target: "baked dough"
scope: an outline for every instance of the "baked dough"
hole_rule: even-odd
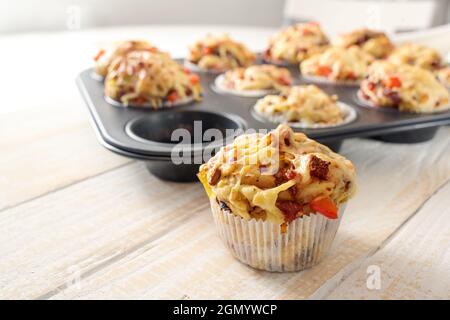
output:
[[[360,29],[338,36],[333,42],[334,45],[341,47],[348,48],[354,45],[358,46],[364,51],[368,53],[377,59],[381,59],[385,58],[390,54],[394,47],[390,40],[384,32],[372,30],[364,28],[365,29]]]
[[[449,108],[449,92],[436,78],[430,71],[422,68],[405,64],[398,64],[387,61],[377,61],[372,64],[369,70],[368,78],[361,83],[360,91],[362,98],[374,106],[396,108],[402,111],[406,111],[418,113],[429,113],[443,110]]]
[[[341,123],[345,120],[345,115],[337,103],[337,96],[331,96],[327,94],[315,85],[292,86],[282,94],[278,95],[269,95],[259,100],[255,106],[255,111],[266,118],[276,120],[280,122],[301,122],[309,124],[322,124],[335,125]]]
[[[162,52],[134,51],[125,56],[119,57],[111,63],[108,74],[105,80],[105,96],[113,101],[118,102],[124,106],[146,107],[159,108],[166,106],[173,106],[189,102],[193,100],[200,100],[201,96],[201,87],[199,77],[183,67],[172,59],[169,54]]]
[[[208,71],[222,72],[228,70],[239,67],[246,67],[254,63],[256,55],[248,49],[245,45],[230,38],[227,34],[222,35],[208,35],[204,38],[197,41],[189,48],[189,52],[188,61],[201,69]]]
[[[323,32],[319,24],[315,23],[301,23],[283,29],[269,40],[269,45],[264,54],[264,59],[269,62],[283,64],[296,64],[311,56],[313,54],[323,51],[328,46],[329,42],[328,38]]]
[[[358,82],[366,76],[368,67],[373,60],[373,57],[357,46],[353,46],[347,49],[340,47],[331,47],[322,53],[312,56],[301,63],[300,67],[302,75],[326,79],[332,82]]]
[[[137,50],[154,52],[159,51],[156,47],[152,45],[148,42],[143,40],[130,40],[116,43],[108,49],[101,49],[95,58],[96,61],[95,70],[97,74],[103,77],[106,77],[109,67],[114,60],[118,58],[126,56],[129,53]]]
[[[416,66],[424,68],[428,70],[435,70],[440,67],[442,63],[442,59],[438,51],[432,48],[418,44],[408,43],[400,46],[395,49],[389,57],[389,60],[394,63],[403,64],[407,64]]]
[[[356,187],[354,166],[350,161],[332,151],[328,148],[308,138],[302,133],[294,133],[292,129],[285,125],[280,125],[273,131],[266,134],[254,133],[240,136],[232,143],[224,147],[212,158],[205,164],[200,167],[199,177],[203,184],[210,198],[215,198],[234,214],[248,220],[253,218],[266,220],[281,224],[288,223],[297,217],[314,213],[311,207],[311,203],[326,199],[330,206],[338,206],[348,200],[355,192]]]

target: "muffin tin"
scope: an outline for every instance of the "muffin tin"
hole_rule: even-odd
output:
[[[130,107],[125,108],[108,103],[104,96],[104,86],[102,81],[94,75],[92,68],[82,72],[77,79],[78,86],[91,114],[99,140],[105,147],[112,151],[128,157],[145,160],[149,171],[163,179],[174,181],[193,181],[200,165],[204,154],[211,155],[220,146],[224,144],[224,140],[202,141],[203,133],[209,129],[219,129],[229,140],[235,136],[225,129],[274,129],[278,124],[256,117],[252,109],[258,98],[237,96],[218,93],[213,87],[217,74],[199,73],[204,91],[202,101],[176,107],[157,110]],[[335,85],[323,83],[317,85],[330,94],[337,94],[341,101],[353,107],[357,113],[356,120],[345,125],[316,129],[308,129],[294,128],[295,131],[301,131],[310,137],[338,151],[344,139],[356,137],[368,137],[390,142],[411,143],[426,141],[433,137],[440,125],[450,124],[450,111],[433,114],[420,114],[404,113],[394,110],[372,108],[362,105],[357,98],[357,87]],[[184,128],[200,139],[194,141],[172,142],[170,137],[176,128]],[[303,84],[308,83],[301,78],[297,66],[289,68],[295,80],[294,84]],[[172,156],[176,152],[183,157],[185,164],[172,163]]]

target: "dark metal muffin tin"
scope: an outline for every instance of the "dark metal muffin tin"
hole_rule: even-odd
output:
[[[202,152],[209,148],[208,153],[224,142],[216,141],[211,145],[198,140],[179,146],[185,154],[189,154],[196,164],[187,164],[177,165],[171,162],[171,154],[176,143],[170,141],[171,133],[178,128],[184,128],[193,133],[195,121],[202,121],[202,132],[213,127],[223,132],[227,129],[274,129],[278,124],[254,116],[252,110],[257,98],[241,97],[217,93],[212,88],[216,75],[199,73],[204,92],[202,101],[182,106],[157,110],[127,107],[127,108],[113,106],[104,99],[104,83],[93,75],[93,68],[82,72],[77,79],[77,84],[88,107],[101,143],[110,150],[125,156],[145,160],[149,171],[163,179],[174,181],[192,181],[196,179],[195,174],[198,170]],[[368,137],[390,142],[411,143],[426,141],[433,137],[440,125],[450,124],[450,112],[431,114],[420,114],[404,113],[394,110],[379,109],[363,106],[357,101],[356,92],[358,87],[318,84],[326,93],[339,95],[339,100],[355,108],[358,115],[354,122],[341,126],[317,129],[293,129],[303,132],[312,138],[338,151],[344,139],[355,137]],[[289,67],[296,84],[306,83],[300,78],[298,67]]]

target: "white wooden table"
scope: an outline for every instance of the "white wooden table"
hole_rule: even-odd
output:
[[[77,73],[91,65],[93,55],[99,45],[116,39],[144,37],[176,56],[184,55],[186,45],[205,32],[226,30],[255,49],[263,49],[266,37],[274,30],[215,27],[159,27],[110,29],[65,33],[16,35],[0,37],[0,84],[3,100],[0,112],[0,299],[147,298],[195,299],[200,298],[236,299],[371,298],[450,298],[450,127],[442,127],[431,142],[409,145],[388,144],[369,140],[352,139],[345,142],[341,152],[355,163],[358,173],[359,193],[349,204],[331,253],[318,266],[301,273],[272,274],[254,270],[239,263],[227,252],[216,234],[205,194],[199,183],[181,184],[163,182],[148,174],[142,163],[115,155],[99,146],[88,120],[88,113],[73,82]]]

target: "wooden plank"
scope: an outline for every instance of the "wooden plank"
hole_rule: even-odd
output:
[[[399,145],[363,140],[349,140],[344,145],[343,153],[354,161],[359,174],[359,193],[349,205],[333,249],[328,258],[315,268],[299,273],[273,274],[256,271],[239,263],[226,252],[216,235],[205,196],[199,184],[177,184],[162,182],[147,174],[141,164],[133,164],[72,186],[6,211],[0,217],[0,240],[0,295],[4,298],[18,297],[27,298],[169,298],[309,298],[332,280],[357,268],[364,258],[369,256],[411,216],[432,193],[450,178],[450,128],[444,127],[432,142],[412,145]],[[74,269],[80,272],[81,286],[66,286]]]
[[[32,298],[46,293],[65,283],[70,275],[71,266],[78,266],[83,273],[89,273],[137,250],[145,244],[150,245],[164,235],[167,230],[192,218],[195,211],[207,206],[206,198],[198,184],[176,184],[163,182],[149,175],[141,163],[135,163],[116,170],[82,182],[3,212],[0,218],[1,241],[0,256],[0,293],[0,297]]]
[[[82,49],[87,45],[81,45],[69,35],[63,36],[28,36],[6,37],[0,39],[0,48],[16,48],[12,50],[3,50],[4,54],[0,63],[2,74],[0,78],[0,86],[9,89],[4,91],[0,113],[0,147],[2,154],[0,161],[0,210],[20,203],[117,167],[130,161],[106,151],[97,142],[89,123],[88,112],[75,85],[76,74],[81,71],[88,60],[88,51]],[[30,72],[17,72],[17,63],[11,63],[20,60],[20,70],[27,70]],[[29,58],[31,47],[33,59]]]
[[[50,192],[125,164],[132,160],[115,155],[101,147],[96,140],[93,130],[87,122],[87,114],[84,115],[82,120],[74,121],[70,111],[58,110],[53,110],[53,116],[48,118],[37,111],[31,111],[25,115],[31,119],[22,120],[24,113],[11,114],[2,129],[9,131],[7,135],[11,139],[1,139],[0,146],[2,150],[2,157],[0,157],[0,191],[0,209],[6,208]],[[27,130],[26,134],[19,132],[23,129]],[[25,124],[17,126],[18,123]],[[68,113],[69,117],[65,117]]]
[[[328,295],[328,299],[450,299],[450,182],[433,195],[418,212],[384,247],[369,258]],[[378,276],[372,273],[374,268],[379,272],[379,287],[375,286],[374,277]],[[366,285],[369,276],[369,287]]]

